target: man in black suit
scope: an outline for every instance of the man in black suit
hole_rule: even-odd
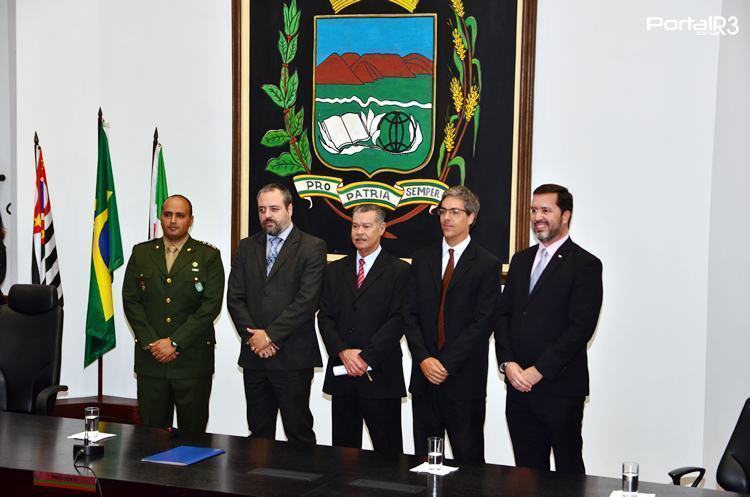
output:
[[[280,410],[285,432],[289,441],[315,443],[312,414],[308,405],[314,366],[322,366],[315,328],[314,318],[318,305],[326,259],[326,242],[301,231],[292,224],[292,199],[290,191],[281,184],[268,184],[260,190],[257,197],[259,219],[263,231],[241,241],[233,260],[228,283],[227,306],[242,343],[238,364],[242,367],[246,399],[248,427],[254,437],[274,438],[277,414]]]
[[[531,207],[531,225],[539,244],[517,253],[512,259],[504,290],[498,305],[499,320],[496,329],[496,351],[501,373],[505,374],[507,388],[506,415],[517,466],[549,470],[550,451],[554,451],[556,471],[585,474],[582,452],[581,430],[585,397],[589,394],[589,379],[587,363],[587,345],[595,330],[602,302],[602,265],[600,260],[573,242],[568,234],[573,208],[573,197],[566,188],[558,185],[546,184],[535,189]]]
[[[437,211],[444,236],[442,242],[415,253],[410,273],[405,310],[406,333],[413,361],[410,388],[413,409],[415,454],[424,456],[427,451],[427,437],[443,436],[447,430],[455,460],[465,464],[484,462],[484,433],[486,386],[488,366],[488,343],[497,296],[500,288],[501,267],[497,259],[471,239],[469,232],[479,213],[479,200],[468,188],[456,185],[445,192]]]
[[[385,230],[385,210],[381,207],[370,204],[356,206],[352,213],[351,239],[358,252],[330,264],[326,269],[318,319],[319,328],[329,354],[329,358],[323,391],[332,396],[332,430],[334,446],[361,448],[363,420],[367,425],[375,451],[397,455],[403,452],[401,428],[401,397],[406,395],[402,366],[400,340],[403,334],[403,320],[401,306],[409,264],[384,251],[379,243]],[[334,371],[336,366],[345,368],[344,374],[337,375]]]

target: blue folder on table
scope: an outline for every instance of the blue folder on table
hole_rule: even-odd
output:
[[[223,449],[206,448],[190,446],[179,446],[172,449],[142,458],[141,461],[155,463],[182,466],[187,466],[211,457],[224,453]]]

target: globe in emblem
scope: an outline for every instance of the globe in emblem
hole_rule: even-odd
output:
[[[384,150],[393,153],[402,153],[408,150],[413,143],[414,132],[413,128],[414,124],[408,115],[400,111],[391,111],[386,114],[381,121],[380,127],[379,144]]]

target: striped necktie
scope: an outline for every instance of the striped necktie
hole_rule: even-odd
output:
[[[271,236],[269,239],[270,246],[266,260],[267,266],[267,276],[270,275],[273,265],[278,256],[279,252],[279,245],[282,240],[279,236]]]
[[[364,258],[360,258],[359,261],[359,267],[357,275],[357,288],[361,288],[365,278],[365,272],[364,270],[365,262]]]

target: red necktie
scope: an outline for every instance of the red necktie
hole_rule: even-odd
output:
[[[357,275],[357,288],[361,287],[363,283],[365,278],[365,274],[364,270],[365,260],[361,257],[359,260],[359,267]]]
[[[449,249],[449,259],[445,270],[443,276],[441,288],[441,297],[438,315],[437,334],[437,346],[438,350],[441,350],[445,344],[445,304],[447,292],[452,276],[454,268],[454,249]]]

